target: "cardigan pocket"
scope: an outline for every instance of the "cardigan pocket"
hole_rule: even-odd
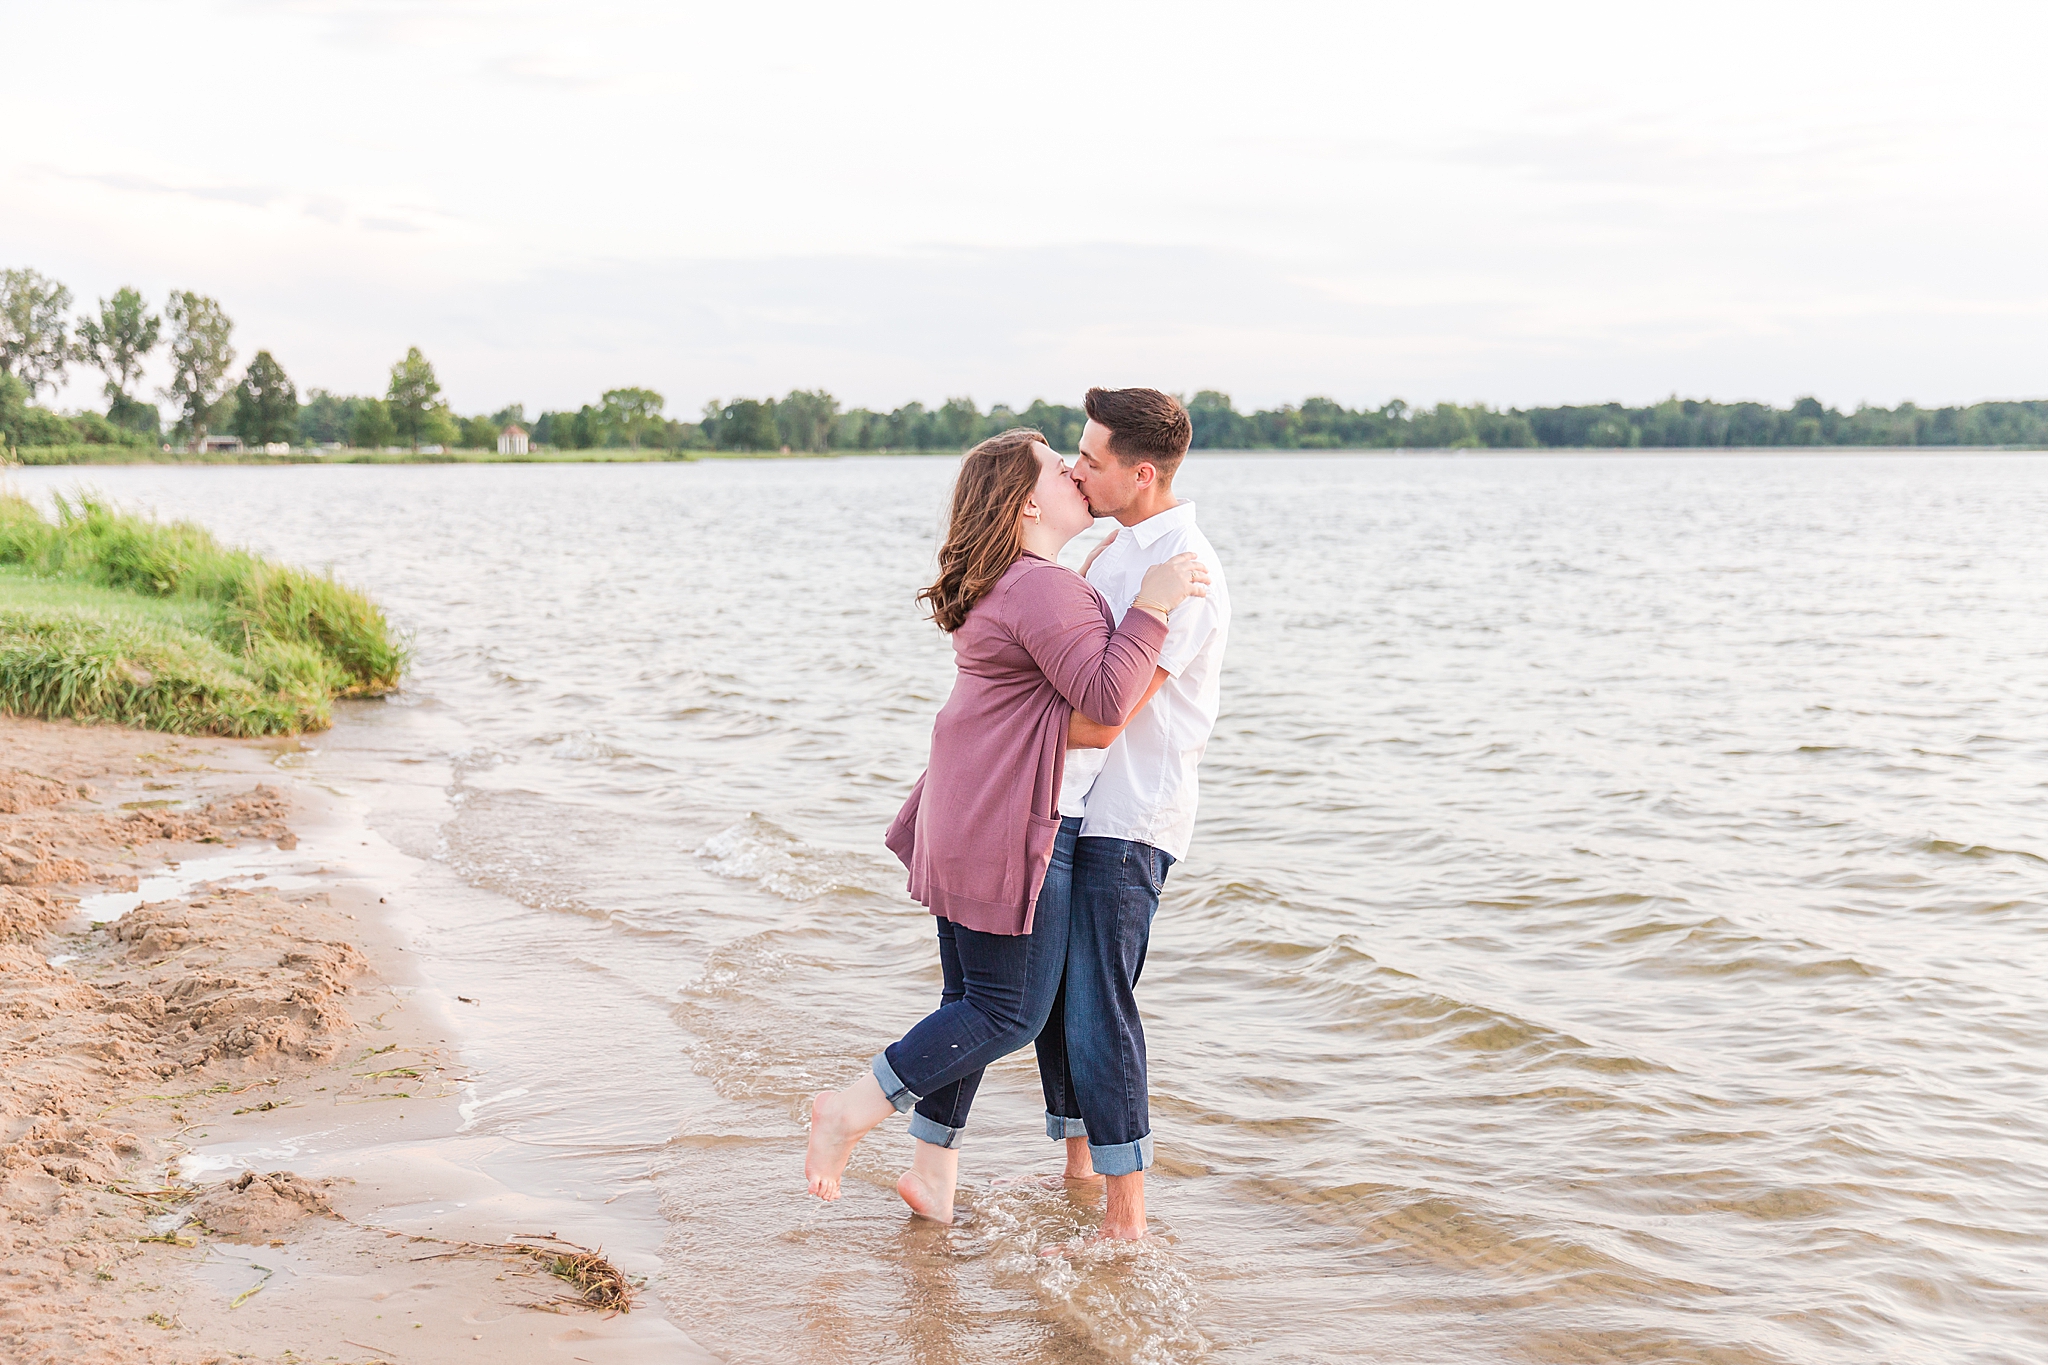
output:
[[[929,853],[934,883],[950,897],[959,897],[993,907],[998,905],[1014,912],[1020,925],[1027,916],[1028,892],[1040,881],[1049,861],[1060,822],[1023,811],[1015,813],[1024,817],[1021,826],[1013,824],[1008,838],[971,847],[932,848]]]

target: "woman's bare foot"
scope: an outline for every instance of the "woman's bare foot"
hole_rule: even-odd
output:
[[[871,1073],[844,1090],[820,1092],[813,1101],[805,1170],[809,1192],[828,1202],[839,1198],[840,1178],[860,1137],[895,1111]]]
[[[953,1222],[953,1191],[949,1189],[942,1193],[929,1188],[915,1171],[906,1171],[897,1182],[897,1192],[915,1215],[940,1224],[949,1225]]]
[[[957,1184],[958,1151],[918,1140],[915,1145],[912,1167],[899,1178],[896,1190],[916,1215],[941,1224],[952,1224],[955,1189]]]

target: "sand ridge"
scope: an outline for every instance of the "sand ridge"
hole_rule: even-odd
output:
[[[0,1359],[25,1362],[373,1361],[686,1358],[695,1350],[657,1314],[560,1317],[562,1283],[542,1273],[535,1257],[461,1254],[374,1226],[377,1200],[394,1194],[277,1170],[183,1177],[196,1143],[284,1119],[394,1114],[430,1131],[450,1131],[460,1063],[415,999],[371,893],[339,876],[265,887],[263,874],[221,877],[94,924],[78,911],[82,897],[129,891],[167,866],[241,849],[294,847],[292,782],[274,764],[293,742],[208,740],[0,717],[0,1046],[8,1060],[0,1105]],[[232,1296],[214,1285],[223,1274],[250,1282]]]

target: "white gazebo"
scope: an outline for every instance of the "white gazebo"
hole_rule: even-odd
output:
[[[503,428],[498,437],[497,449],[500,455],[525,455],[529,453],[529,437],[527,431],[517,424],[510,424]]]

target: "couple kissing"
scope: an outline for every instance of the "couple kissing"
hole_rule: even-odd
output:
[[[814,1098],[806,1163],[809,1192],[831,1201],[858,1139],[895,1113],[909,1111],[914,1153],[896,1189],[918,1216],[952,1222],[960,1143],[986,1066],[1029,1043],[1035,1047],[1050,1138],[1065,1141],[1064,1180],[1106,1183],[1103,1239],[1145,1236],[1144,1172],[1153,1162],[1145,1042],[1135,995],[1165,877],[1191,841],[1197,796],[1196,769],[1216,719],[1230,602],[1219,559],[1172,483],[1192,441],[1191,421],[1179,401],[1157,389],[1092,389],[1085,396],[1086,426],[1071,467],[1032,429],[1011,429],[967,451],[956,479],[937,579],[918,596],[955,648],[956,683],[934,723],[929,763],[885,837],[909,871],[909,894],[933,913],[944,983],[939,1006],[876,1056],[858,1081]],[[1102,516],[1119,524],[1077,573],[1056,563],[1063,547]]]

